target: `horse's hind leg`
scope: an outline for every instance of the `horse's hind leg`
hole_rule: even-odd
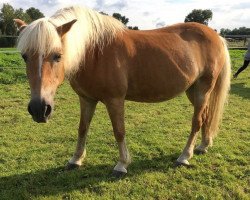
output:
[[[194,95],[189,95],[188,97],[192,99],[191,102],[193,103],[194,107],[194,112],[193,116],[192,123],[191,133],[189,137],[186,145],[182,153],[177,160],[177,165],[189,165],[188,159],[192,158],[195,144],[197,137],[197,135],[199,131],[206,119],[207,113],[207,109],[209,97],[214,85],[214,81],[210,80],[206,78],[202,79],[202,78],[196,82],[190,89],[189,93]]]
[[[213,143],[213,138],[210,133],[210,132],[207,128],[206,124],[205,122],[202,126],[202,135],[201,144],[196,147],[194,152],[197,154],[202,154],[207,153],[208,149],[208,147],[211,147]]]
[[[201,154],[206,153],[209,146],[212,146],[212,142],[213,138],[208,127],[206,122],[207,118],[207,106],[206,109],[204,113],[203,114],[203,123],[201,129],[202,138],[201,139],[201,144],[195,148],[195,153],[197,154]],[[186,92],[188,98],[193,105],[194,105],[195,93],[194,87],[190,87]]]
[[[87,134],[88,132],[89,126],[95,110],[97,102],[92,100],[80,97],[80,102],[81,114],[79,127],[78,134],[78,139],[76,148],[75,152],[73,156],[69,161],[66,167],[66,169],[70,170],[76,168],[77,168],[82,165],[82,162],[86,155],[86,149],[85,147]]]

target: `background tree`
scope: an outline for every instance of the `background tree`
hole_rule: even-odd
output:
[[[135,27],[131,26],[128,26],[128,29],[135,30],[139,30],[138,26],[133,26]]]
[[[221,28],[223,29],[220,30],[220,34],[223,35],[250,35],[250,28],[242,27],[238,27],[240,28],[236,28],[232,30],[228,29]]]
[[[121,15],[120,13],[113,13],[113,15],[112,16],[123,23],[124,25],[128,25],[126,24],[129,22],[129,18],[126,17]]]
[[[108,14],[102,11],[98,12],[103,15],[107,15],[108,17]]]
[[[12,31],[13,23],[13,19],[15,15],[15,11],[13,7],[9,4],[3,4],[3,7],[1,8],[0,17],[0,23],[1,33],[4,35],[9,34],[13,34],[13,29]]]
[[[23,20],[28,23],[29,23],[39,18],[44,17],[43,13],[42,13],[37,9],[33,8],[29,8],[29,9],[25,11],[21,8],[17,9],[14,9],[10,4],[6,3],[7,4],[3,4],[2,8],[0,10],[0,35],[16,36],[17,34],[17,29],[14,24],[13,19],[18,18]],[[14,37],[0,37],[0,46],[3,47],[9,47],[14,46],[16,38]]]
[[[14,18],[16,18],[21,19],[27,23],[29,23],[33,21],[29,15],[25,12],[24,12],[22,8],[18,8],[20,9],[16,9],[14,13]],[[12,21],[13,23],[13,18]]]
[[[211,10],[209,9],[204,10],[200,9],[193,9],[195,10],[191,10],[193,11],[187,15],[184,21],[185,22],[197,22],[203,24],[208,25],[208,20],[209,22],[212,18],[213,14]]]
[[[10,4],[3,4],[3,6],[0,11],[0,30],[2,35],[16,35],[17,32],[15,27],[13,21],[14,18],[18,18],[23,20],[28,23],[29,23],[39,18],[44,17],[44,14],[40,12],[40,10],[32,7],[28,9],[25,11],[21,8],[15,10]]]
[[[232,30],[223,28],[221,29],[220,30],[220,34],[224,36],[225,35],[229,35],[231,31]]]
[[[126,25],[128,29],[135,30],[139,30],[138,26],[127,26],[128,21],[129,23],[129,18],[128,18],[125,16],[123,16],[119,13],[113,13],[113,14],[112,16],[121,22],[125,25]],[[105,15],[109,15],[106,13],[101,11],[101,12],[98,13]]]
[[[113,15],[112,16],[123,23],[125,25],[129,28],[127,29],[138,30],[139,30],[138,26],[127,26],[128,21],[129,23],[129,18],[128,18],[125,16],[123,16],[119,13],[113,13]]]
[[[32,21],[36,20],[40,18],[44,17],[44,15],[41,11],[40,13],[40,10],[33,7],[30,7],[30,8],[26,10],[27,15],[28,14]]]
[[[3,4],[3,6],[0,11],[0,31],[2,35],[14,35],[16,32],[16,30],[14,26],[13,19],[15,15],[15,11],[13,7],[9,4]],[[3,47],[9,47],[14,45],[15,43],[15,39],[13,38],[0,37],[0,46]]]

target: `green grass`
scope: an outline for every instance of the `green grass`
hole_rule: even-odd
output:
[[[15,49],[8,48],[4,49],[5,48],[0,48],[0,83],[3,84],[10,84],[23,83],[27,80],[24,67],[25,67],[25,63],[24,63],[22,58],[20,54],[18,53],[1,53],[1,51],[11,51]]]
[[[241,73],[238,79],[232,81],[232,87],[228,105],[225,110],[224,119],[220,132],[215,140],[214,145],[206,155],[194,156],[191,160],[193,168],[173,168],[173,163],[181,152],[187,140],[190,128],[192,115],[192,107],[184,95],[163,103],[155,104],[142,104],[131,102],[126,102],[126,119],[127,141],[132,158],[132,163],[129,167],[127,176],[121,180],[115,180],[109,177],[118,159],[118,149],[112,133],[112,128],[105,107],[99,103],[91,126],[87,144],[87,157],[81,169],[74,171],[64,171],[64,166],[73,153],[76,144],[79,115],[79,108],[78,99],[66,81],[60,88],[56,96],[56,107],[52,119],[46,124],[38,124],[33,122],[26,109],[29,98],[29,89],[24,69],[19,71],[0,71],[0,172],[0,199],[200,199],[250,199],[250,194],[250,135],[250,126],[249,122],[250,116],[250,73],[249,69]],[[24,66],[19,55],[0,55],[0,63]],[[245,51],[230,51],[232,57],[241,58]],[[233,72],[241,65],[242,60],[236,60],[233,64]],[[7,82],[5,77],[9,77]]]
[[[17,49],[15,48],[0,48],[0,52],[3,51],[17,51]]]

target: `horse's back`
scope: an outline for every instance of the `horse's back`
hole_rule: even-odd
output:
[[[206,73],[211,77],[213,72],[213,68],[209,66],[208,61],[210,62],[218,57],[220,49],[219,38],[218,34],[214,31],[201,25],[187,23],[150,31],[139,31],[127,30],[121,34],[119,34],[115,40],[104,47],[101,52],[97,51],[94,55],[90,54],[84,65],[89,66],[79,72],[81,75],[75,77],[74,83],[76,88],[80,87],[84,89],[84,95],[96,99],[116,98],[125,97],[126,99],[141,102],[155,102],[164,101],[175,97],[188,89],[202,76]]]
[[[205,69],[207,61],[207,55],[211,53],[206,49],[211,49],[210,44],[217,41],[218,34],[209,28],[195,23],[188,23],[186,24],[178,24],[170,27],[147,31],[128,31],[127,35],[124,39],[128,54],[127,65],[128,82],[127,99],[138,101],[150,101],[148,102],[161,101],[170,99],[181,93],[189,88]],[[209,55],[210,58],[213,55]]]

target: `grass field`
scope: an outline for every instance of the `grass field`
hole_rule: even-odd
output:
[[[33,122],[26,109],[29,98],[29,87],[26,79],[25,70],[15,68],[24,66],[19,54],[0,54],[0,187],[0,199],[111,199],[195,199],[199,200],[210,199],[250,199],[250,68],[239,75],[238,79],[232,81],[229,103],[225,110],[224,119],[220,132],[214,142],[213,148],[205,155],[195,155],[191,161],[194,167],[190,168],[183,167],[175,169],[173,163],[181,152],[187,140],[191,123],[192,107],[184,94],[167,102],[156,104],[142,104],[131,102],[126,102],[126,119],[127,141],[132,160],[127,176],[121,180],[115,180],[110,177],[112,170],[118,159],[118,150],[113,136],[112,129],[106,110],[102,104],[98,105],[91,127],[87,143],[87,157],[83,165],[79,170],[71,171],[64,171],[64,166],[73,153],[76,144],[79,115],[78,99],[66,81],[60,88],[56,96],[56,107],[52,119],[46,124],[38,124]],[[244,51],[235,50],[231,52],[234,73],[241,63]],[[15,69],[5,69],[1,67],[14,67]]]

